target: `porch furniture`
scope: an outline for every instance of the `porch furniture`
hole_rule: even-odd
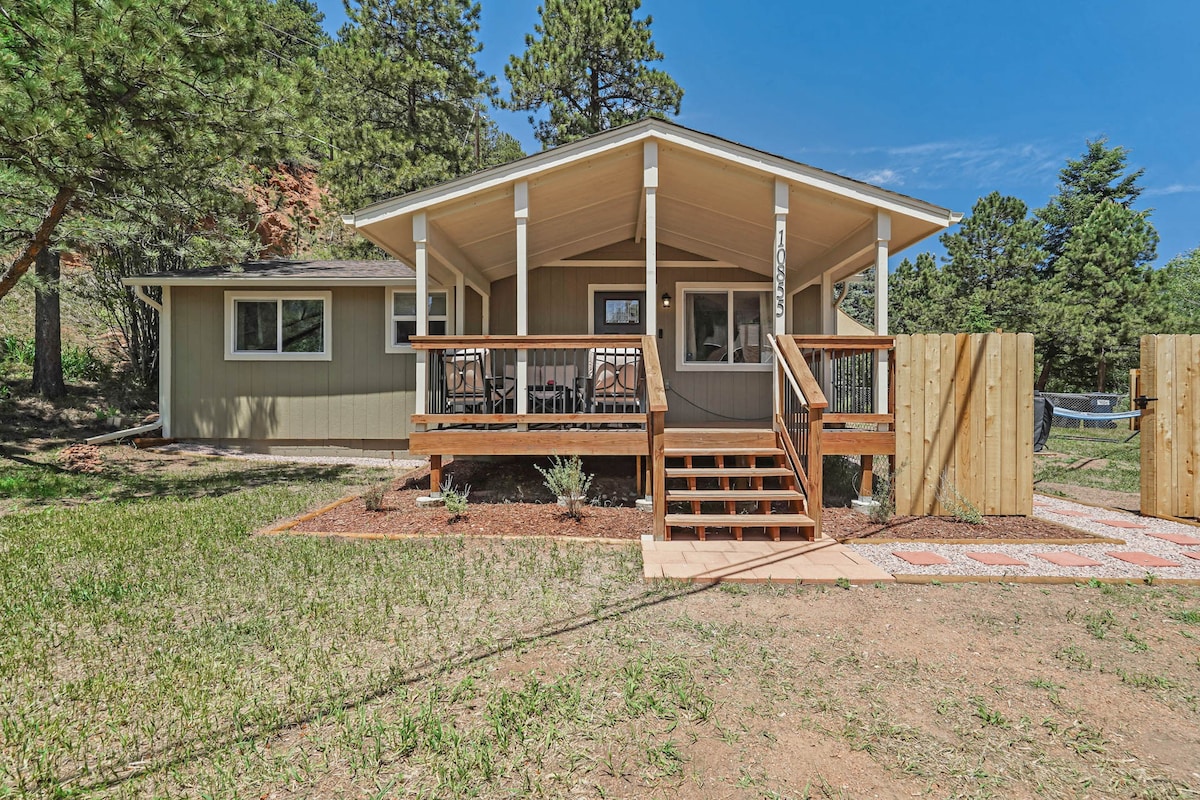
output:
[[[451,413],[497,413],[502,411],[506,400],[511,398],[514,390],[504,376],[490,376],[486,369],[488,351],[484,348],[476,348],[445,353],[443,357],[446,393],[445,398],[446,410]]]
[[[640,396],[642,375],[640,350],[636,348],[595,348],[589,352],[590,373],[587,390],[589,410],[597,412],[616,411],[638,413],[641,409]]]
[[[578,406],[582,405],[582,387],[575,364],[565,364],[536,365],[531,372],[531,384],[528,390],[529,408],[532,413],[574,413]]]

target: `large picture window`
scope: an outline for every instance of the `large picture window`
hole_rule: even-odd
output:
[[[410,338],[416,335],[417,327],[417,297],[415,288],[393,289],[388,292],[389,330],[387,344],[387,352],[411,352]],[[433,290],[428,293],[428,335],[447,335],[450,330],[450,299],[449,292],[444,290]]]
[[[771,286],[764,284],[747,284],[740,286],[709,284],[678,285],[677,292],[681,299],[681,310],[678,316],[678,367],[683,370],[766,370],[772,360],[772,353],[766,337],[772,330],[771,305]]]
[[[330,292],[284,292],[274,293],[226,292],[226,360],[329,360],[331,356]]]

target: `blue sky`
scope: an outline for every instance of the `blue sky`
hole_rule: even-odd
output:
[[[1081,155],[1087,139],[1105,136],[1130,150],[1130,165],[1146,168],[1139,208],[1153,208],[1152,219],[1161,237],[1158,264],[1200,245],[1200,46],[1200,3],[1193,0],[1009,0],[1005,2],[831,2],[643,0],[642,12],[653,15],[653,39],[666,58],[662,65],[686,91],[679,123],[968,213],[977,198],[994,190],[1020,197],[1033,209],[1046,203],[1066,160]],[[537,0],[482,0],[480,67],[494,75],[504,93],[503,67],[510,54],[521,52],[537,18]],[[525,115],[496,111],[501,127],[522,141],[528,153],[539,149]],[[318,0],[331,32],[346,20],[340,0]]]

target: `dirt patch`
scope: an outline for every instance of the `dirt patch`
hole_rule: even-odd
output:
[[[952,517],[930,517],[896,516],[883,525],[871,521],[868,517],[847,508],[833,507],[823,509],[823,532],[839,541],[901,540],[922,541],[935,541],[981,539],[1012,540],[1102,540],[1081,530],[1033,517],[999,516],[986,517],[983,524],[976,525],[960,522]]]
[[[1059,483],[1038,482],[1036,486],[1037,491],[1049,494],[1058,495],[1087,504],[1128,511],[1135,514],[1140,513],[1140,497],[1137,493],[1122,492],[1098,488]]]

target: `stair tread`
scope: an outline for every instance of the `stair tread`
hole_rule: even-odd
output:
[[[669,458],[677,458],[687,456],[711,457],[716,456],[746,456],[755,455],[768,456],[781,455],[785,452],[781,448],[765,446],[761,447],[711,448],[669,448],[665,450],[665,456]]]
[[[800,527],[815,526],[814,520],[806,514],[786,514],[665,514],[665,522],[668,527]]]
[[[778,500],[797,500],[801,499],[805,496],[798,491],[785,489],[750,489],[736,490],[714,489],[683,490],[679,489],[666,489],[666,500],[709,500],[713,501]]]
[[[665,473],[667,478],[692,477],[696,478],[715,477],[750,477],[754,476],[773,477],[789,476],[793,474],[792,470],[787,468],[773,467],[760,468],[748,467],[666,467]]]

